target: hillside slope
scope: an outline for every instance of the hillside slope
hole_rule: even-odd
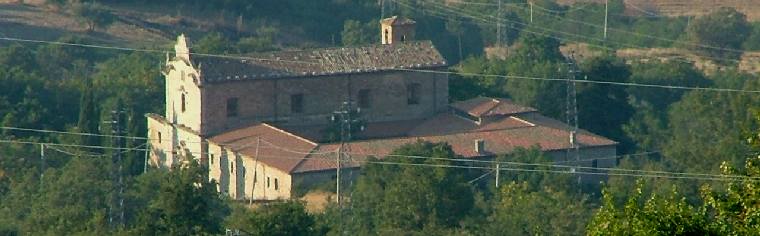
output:
[[[749,21],[760,21],[760,0],[624,0],[626,7],[626,14],[633,15],[654,15],[677,16],[699,16],[707,14],[713,10],[722,7],[729,7],[734,8],[747,15]],[[579,2],[587,2],[604,3],[604,0],[557,0],[558,4],[569,5]]]

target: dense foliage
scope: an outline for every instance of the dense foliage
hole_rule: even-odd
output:
[[[539,165],[555,161],[535,147],[495,158],[500,162],[537,163],[528,171],[500,171],[498,189],[492,168],[452,168],[463,163],[448,144],[416,142],[396,150],[394,156],[371,160],[346,190],[342,206],[329,205],[324,212],[309,212],[300,201],[277,202],[251,207],[224,199],[207,179],[203,167],[193,164],[169,172],[144,169],[144,151],[125,151],[125,213],[123,226],[115,226],[113,215],[116,186],[113,180],[112,149],[0,143],[0,235],[53,234],[195,235],[234,232],[256,235],[527,235],[589,234],[594,235],[747,235],[757,233],[757,182],[745,180],[715,181],[688,178],[677,180],[639,176],[613,176],[606,178],[603,192],[597,184],[580,185],[568,171]],[[732,62],[742,49],[760,49],[760,24],[747,22],[743,14],[724,8],[699,19],[625,16],[623,0],[610,0],[610,29],[605,41],[600,27],[604,5],[587,2],[563,7],[548,0],[534,1],[533,15],[523,1],[506,1],[502,15],[487,0],[474,0],[472,5],[451,3],[457,11],[448,10],[438,1],[385,1],[384,15],[403,15],[417,20],[417,38],[431,40],[451,64],[450,91],[452,101],[481,96],[506,97],[562,121],[566,120],[567,81],[558,81],[574,77],[580,128],[619,141],[618,152],[629,156],[614,157],[622,169],[732,175],[759,177],[756,107],[760,100],[757,92],[686,90],[682,86],[760,91],[758,76],[738,71]],[[62,44],[0,44],[0,126],[110,134],[110,113],[115,110],[125,111],[124,128],[128,136],[146,136],[145,113],[162,113],[164,90],[159,68],[164,55],[119,52],[61,45]],[[230,54],[262,52],[281,49],[377,43],[380,8],[375,1],[285,1],[159,1],[137,0],[147,7],[171,6],[182,12],[213,13],[257,24],[252,35],[222,27],[193,41],[193,52]],[[726,68],[706,74],[688,60],[625,60],[608,51],[575,60],[566,58],[559,48],[575,41],[606,49],[649,47],[683,47],[715,59]],[[52,4],[79,18],[92,32],[103,28],[114,20],[110,9],[122,1],[82,1],[50,0]],[[113,138],[57,134],[1,129],[0,139],[94,146],[113,146]],[[485,46],[510,46],[505,56],[490,58],[481,55]],[[506,29],[499,38],[494,25],[481,21],[499,15]],[[77,37],[64,37],[58,41],[70,43],[93,43]],[[326,139],[337,141],[341,137],[335,125]],[[126,147],[138,147],[144,140],[128,139]],[[402,156],[426,156],[438,159],[415,159]],[[45,148],[45,160],[40,154],[40,148]]]

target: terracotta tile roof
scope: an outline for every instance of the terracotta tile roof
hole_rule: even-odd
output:
[[[364,131],[357,133],[355,137],[358,139],[372,139],[405,136],[413,129],[414,129],[426,120],[418,119],[420,120],[388,121],[390,122],[375,122],[366,124]],[[324,142],[325,135],[323,131],[327,128],[327,125],[290,126],[285,125],[277,127],[289,132],[313,141]]]
[[[202,82],[214,82],[291,77],[302,77],[362,73],[399,69],[418,68],[439,68],[448,65],[445,60],[430,41],[411,41],[411,42],[391,44],[376,44],[359,47],[329,48],[295,51],[282,51],[258,54],[242,55],[240,57],[248,57],[252,59],[243,59],[208,57],[199,55],[192,58],[193,62],[199,67],[202,74]]]
[[[420,124],[406,134],[409,136],[413,136],[417,137],[422,136],[440,135],[473,132],[478,132],[516,128],[521,128],[533,126],[533,124],[514,117],[506,117],[483,123],[479,125],[473,120],[450,113],[443,113],[433,117]]]
[[[306,157],[308,152],[314,149],[317,145],[314,143],[302,138],[288,133],[267,124],[260,123],[248,127],[234,130],[213,137],[209,139],[212,142],[223,146],[250,158],[256,157],[258,139],[262,138],[258,148],[258,160],[267,165],[286,172],[291,172]],[[286,149],[295,150],[299,151],[290,151]]]
[[[522,113],[537,112],[536,108],[521,106],[514,103],[508,99],[480,97],[451,104],[452,108],[476,117],[480,117],[500,115],[510,115]]]
[[[450,144],[455,152],[467,158],[472,158],[511,153],[516,147],[530,147],[538,144],[543,151],[562,150],[571,148],[569,141],[571,128],[561,122],[541,115],[535,112],[496,117],[479,125],[473,121],[450,113],[443,113],[425,120],[390,122],[377,125],[378,130],[387,127],[401,127],[387,134],[393,133],[395,137],[380,138],[352,141],[344,145],[352,154],[353,161],[348,161],[341,166],[346,167],[357,167],[368,157],[364,155],[375,155],[380,158],[387,155],[400,146],[420,140],[432,142],[445,142]],[[318,144],[299,137],[288,132],[300,134],[309,132],[313,135],[320,132],[313,130],[309,131],[309,127],[285,128],[287,131],[265,124],[258,124],[251,127],[228,132],[210,139],[216,143],[228,143],[232,146],[254,143],[258,136],[274,145],[301,152],[295,153],[273,148],[260,148],[261,162],[289,173],[300,173],[336,169],[334,152],[341,146],[337,143],[324,143]],[[616,142],[581,129],[576,137],[581,148],[617,145]],[[479,154],[475,151],[475,140],[485,140],[485,151]],[[242,149],[241,153],[250,157],[255,156],[255,148],[249,146]],[[280,156],[288,158],[267,158],[267,156]],[[507,108],[513,105],[498,104]],[[509,100],[499,100],[502,104]]]
[[[392,16],[394,17],[386,18],[381,20],[381,23],[387,25],[395,25],[393,26],[400,25],[408,25],[417,23],[415,21],[408,18],[396,16]]]

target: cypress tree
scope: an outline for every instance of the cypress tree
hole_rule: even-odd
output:
[[[80,110],[79,114],[78,125],[79,132],[86,133],[90,133],[97,134],[99,125],[100,118],[97,105],[95,102],[94,93],[92,90],[92,84],[89,80],[84,88],[80,100]],[[99,145],[100,143],[99,137],[95,136],[86,136],[82,135],[81,138],[80,144],[85,145]]]

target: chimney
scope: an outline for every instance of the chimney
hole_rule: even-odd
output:
[[[475,152],[479,154],[484,154],[485,152],[485,140],[479,139],[477,140],[475,140]]]
[[[577,143],[577,131],[571,131],[570,134],[569,139],[571,147],[576,147]]]
[[[388,44],[401,43],[414,40],[415,32],[416,22],[410,19],[402,17],[396,16],[380,20],[381,28],[381,40],[382,44]]]

